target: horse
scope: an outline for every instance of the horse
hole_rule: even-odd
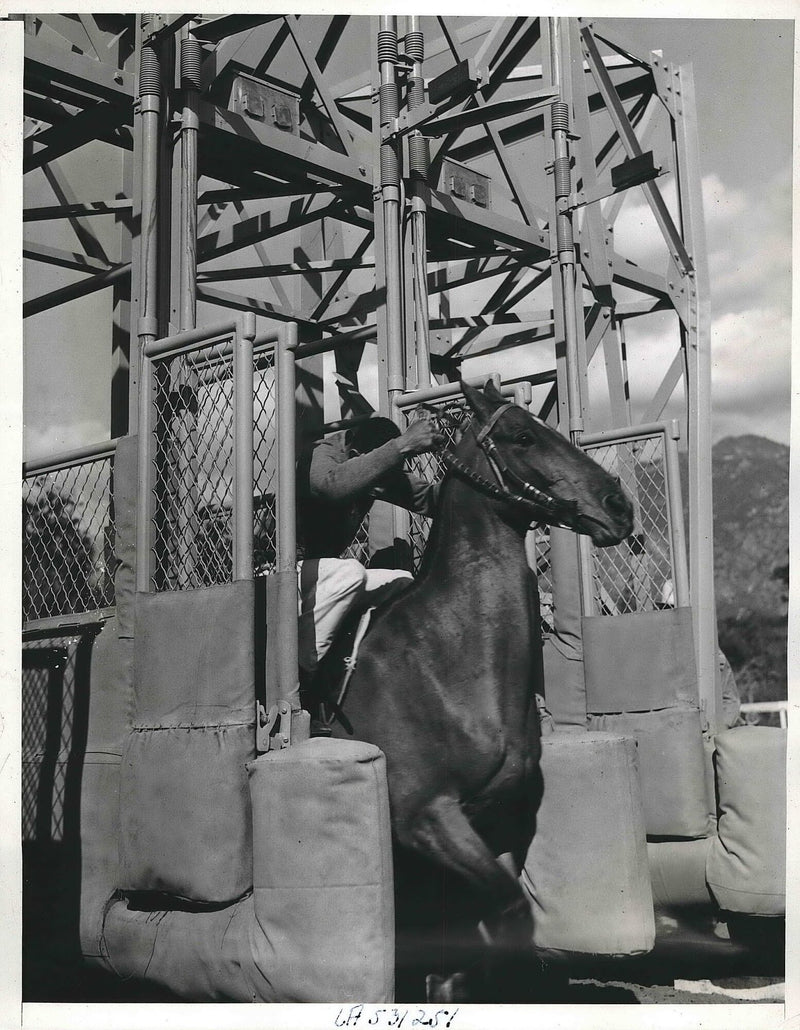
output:
[[[540,727],[534,695],[543,694],[537,584],[525,558],[524,537],[533,522],[566,527],[589,535],[599,548],[621,542],[633,527],[632,505],[617,480],[555,430],[504,398],[489,381],[482,390],[460,383],[472,416],[454,450],[442,455],[446,469],[418,577],[403,594],[375,612],[348,683],[342,722],[335,725],[334,736],[351,735],[378,745],[386,756],[397,887],[398,956],[423,953],[426,940],[437,955],[434,904],[443,886],[457,885],[470,926],[480,926],[481,941],[505,961],[517,954],[532,955],[530,908],[517,879],[534,832],[536,811],[542,793]],[[427,938],[415,914],[403,947],[403,917],[426,906],[431,912]],[[453,993],[437,996],[429,990],[429,1000],[449,1000]]]

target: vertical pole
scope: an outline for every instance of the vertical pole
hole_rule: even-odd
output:
[[[552,130],[554,150],[554,163],[553,167],[556,201],[556,230],[557,252],[563,295],[570,439],[577,445],[584,427],[580,383],[576,297],[575,257],[572,217],[569,207],[571,188],[570,155],[569,145],[570,117],[569,105],[562,100],[553,105],[552,118]],[[563,91],[565,79],[563,64],[563,18],[550,18],[550,48],[551,76],[554,87]]]
[[[564,327],[567,403],[570,438],[574,445],[579,446],[584,424],[580,379],[579,330],[577,321],[575,252],[572,216],[569,206],[571,182],[569,136],[570,130],[570,105],[562,99],[553,104],[551,120],[554,154],[553,173],[555,192],[556,248],[559,267]],[[549,18],[549,49],[551,82],[563,98],[568,87],[568,70],[565,66],[567,57],[568,29],[565,18]],[[587,615],[593,614],[593,562],[590,543],[585,536],[579,536],[577,543],[583,613]]]
[[[154,413],[153,408],[153,362],[142,352],[140,356],[140,367],[138,399],[137,504],[136,539],[136,592],[149,592],[151,588],[151,538],[153,493],[152,488],[152,458]]]
[[[254,481],[253,424],[254,402],[253,343],[255,335],[255,315],[246,312],[238,321],[234,343],[234,471],[233,580],[248,580],[253,578],[253,503]]]
[[[202,49],[200,42],[186,33],[180,44],[180,72],[183,103],[181,122],[180,234],[179,317],[181,331],[196,326],[196,263],[197,231],[197,181],[198,177],[197,148],[199,126],[198,105],[201,82]]]
[[[712,481],[711,455],[712,443],[711,411],[710,298],[707,255],[703,227],[703,212],[693,77],[691,66],[682,66],[673,76],[678,99],[674,124],[681,227],[694,269],[681,275],[689,298],[688,326],[681,329],[686,363],[686,386],[688,413],[690,550],[691,597],[699,691],[711,732],[716,732],[720,725],[721,695],[716,657],[717,635],[714,586]]]
[[[671,420],[664,438],[666,481],[668,485],[668,512],[672,558],[672,567],[676,606],[685,607],[691,603],[688,571],[681,485],[678,454],[678,441],[680,437],[679,420]]]
[[[413,254],[416,370],[417,386],[425,388],[431,385],[429,319],[427,277],[427,237],[426,233],[429,155],[428,139],[419,132],[412,132],[408,140],[409,166],[409,189],[411,208],[411,223]],[[419,16],[411,15],[409,19],[409,29],[406,35],[405,48],[406,56],[411,62],[407,83],[407,98],[409,111],[425,103],[425,95],[423,71],[424,51],[424,39]]]
[[[298,340],[296,323],[287,323],[276,346],[278,485],[277,510],[277,550],[276,561],[278,585],[278,684],[280,697],[288,701],[293,711],[300,710],[298,671],[298,642],[297,638],[298,596],[296,561],[295,451],[296,447],[295,396],[296,383],[295,356]]]
[[[139,247],[139,292],[137,332],[139,354],[138,455],[138,497],[136,575],[137,590],[145,592],[151,589],[152,448],[153,444],[153,370],[151,361],[146,355],[147,346],[158,337],[157,302],[158,268],[158,187],[160,102],[162,88],[160,59],[156,48],[146,42],[153,23],[153,15],[143,14],[140,21],[143,43],[140,48],[138,109],[141,136],[140,197],[141,223]]]
[[[141,219],[140,242],[140,291],[138,325],[140,353],[158,336],[157,303],[158,273],[158,180],[160,104],[162,87],[160,58],[155,47],[145,42],[141,47],[139,89],[139,114],[141,121]],[[152,15],[142,15],[142,32],[145,39],[151,27]]]
[[[380,150],[381,193],[384,219],[384,252],[386,288],[387,346],[387,376],[390,401],[404,391],[403,360],[403,335],[401,269],[401,247],[399,223],[400,204],[401,156],[398,140],[382,140]],[[381,130],[383,135],[391,121],[399,115],[399,93],[396,75],[398,57],[396,17],[381,15],[378,37],[378,62],[380,77],[379,97]],[[393,415],[397,417],[394,407],[390,405]]]

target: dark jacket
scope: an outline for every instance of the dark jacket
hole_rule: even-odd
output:
[[[412,511],[430,516],[434,513],[437,490],[436,485],[405,472],[403,468],[404,457],[395,438],[364,455],[348,456],[345,432],[339,432],[319,441],[298,461],[298,541],[302,555],[307,558],[338,557],[352,544],[362,520],[377,498]]]

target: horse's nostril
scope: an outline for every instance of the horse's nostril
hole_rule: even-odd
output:
[[[613,514],[621,515],[627,511],[628,507],[627,503],[624,497],[618,494],[608,494],[603,500],[605,507]]]

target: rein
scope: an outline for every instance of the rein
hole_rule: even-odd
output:
[[[560,502],[521,477],[509,467],[498,450],[491,434],[501,416],[514,406],[511,401],[497,408],[477,433],[472,425],[468,427],[474,434],[481,450],[484,454],[497,482],[493,483],[468,466],[450,451],[442,453],[442,460],[446,466],[486,495],[511,503],[529,511],[533,518],[549,520],[550,524],[570,527],[563,522],[564,516],[573,512],[575,508],[574,502]]]

